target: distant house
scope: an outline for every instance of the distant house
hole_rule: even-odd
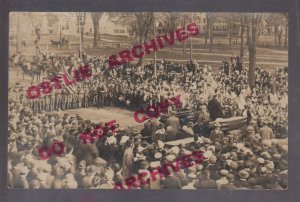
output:
[[[119,17],[119,13],[111,13],[105,12],[102,16],[99,21],[100,29],[99,28],[100,34],[100,35],[103,34],[113,35],[126,36],[130,36],[130,30],[128,26],[123,25],[119,23],[113,22]]]
[[[35,30],[38,26],[41,35],[52,35],[56,38],[58,38],[60,34],[65,35],[77,35],[78,31],[77,18],[75,13],[70,13],[48,12],[20,12],[18,13],[14,12],[10,14],[10,36],[15,36],[18,29],[22,40],[32,40],[35,36]],[[16,26],[19,18],[19,28]]]
[[[214,21],[213,25],[213,29],[214,35],[218,35],[223,36],[221,35],[226,35],[228,31],[228,26],[230,21],[226,18],[227,16],[227,14],[221,13],[215,13]],[[196,22],[196,23],[202,32],[205,32],[206,30],[207,24],[207,20],[206,13],[198,13],[195,15],[199,18],[198,19]],[[237,18],[233,18],[232,21],[233,24],[232,31],[233,34],[238,34],[239,30],[239,26],[235,26],[240,22],[237,22]]]

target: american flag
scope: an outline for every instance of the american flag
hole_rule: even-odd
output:
[[[62,71],[58,73],[58,76],[60,76],[64,79],[63,80],[62,84],[65,88],[70,94],[74,94],[76,93],[76,89],[75,85],[76,81],[75,79],[72,79],[72,77],[68,72],[66,69],[66,66],[65,68],[64,66],[63,71]]]

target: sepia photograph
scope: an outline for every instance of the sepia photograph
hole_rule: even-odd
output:
[[[7,183],[8,189],[113,189],[117,190],[146,189],[176,189],[283,190],[288,188],[288,24],[289,18],[288,13],[180,12],[9,12],[9,58]]]

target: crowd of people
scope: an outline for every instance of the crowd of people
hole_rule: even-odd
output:
[[[77,84],[75,93],[71,94],[65,89],[50,94],[50,95],[32,100],[26,99],[26,89],[21,87],[13,87],[9,89],[8,186],[15,188],[68,188],[113,189],[116,183],[124,183],[129,188],[146,189],[287,189],[287,152],[286,145],[282,145],[278,139],[287,138],[288,78],[287,68],[275,69],[269,72],[257,67],[255,71],[256,75],[255,86],[250,88],[248,84],[248,68],[244,66],[242,57],[231,58],[223,62],[220,68],[216,70],[207,65],[200,65],[195,61],[190,61],[185,64],[178,64],[163,60],[157,63],[156,77],[153,63],[146,63],[143,68],[140,64],[126,64],[114,69],[109,69],[106,57],[91,57],[84,55],[82,61],[77,54],[66,56],[45,55],[38,58],[40,64],[46,64],[49,68],[55,65],[56,73],[65,70],[71,72],[80,65],[89,65],[93,72],[94,77]],[[169,106],[170,110],[163,111],[164,116],[145,120],[143,130],[136,132],[121,126],[101,139],[83,144],[79,137],[83,131],[92,130],[98,124],[85,119],[80,115],[72,116],[66,113],[62,116],[56,112],[68,109],[111,106],[135,109],[147,106],[180,94],[181,107]],[[172,163],[178,157],[188,155],[197,150],[203,151],[206,158],[202,164],[196,164],[188,168],[182,168],[177,172],[171,172],[167,175],[157,175],[157,180],[152,180],[138,187],[132,186],[128,183],[130,176],[138,176],[139,172],[148,172],[167,162]],[[41,160],[37,147],[48,146],[57,141],[63,142],[65,150],[61,156],[52,155],[48,160]],[[219,118],[240,117],[247,118],[247,123],[241,128],[231,131],[222,131]],[[142,178],[146,180],[151,178],[150,173]],[[182,141],[188,137],[194,139],[188,142]],[[169,144],[170,140],[176,143]]]

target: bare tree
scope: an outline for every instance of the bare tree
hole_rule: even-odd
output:
[[[209,47],[208,46],[207,39],[208,41],[209,34],[209,30],[208,32],[209,28],[209,25],[207,15],[206,13],[206,18],[205,33],[205,48]]]
[[[212,13],[210,12],[206,14],[207,22],[206,28],[207,32],[207,36],[205,37],[208,37],[210,42],[209,45],[209,52],[212,52],[213,46],[213,29],[215,17],[216,16]],[[206,42],[207,44],[207,40],[206,38]]]
[[[176,30],[176,29],[180,24],[181,17],[179,13],[173,12],[169,13],[166,13],[166,17],[163,19],[162,30],[163,33],[168,33],[172,31]],[[170,47],[172,51],[173,46],[170,46]]]
[[[274,46],[282,47],[282,38],[284,30],[287,37],[287,33],[288,19],[287,13],[270,13],[272,14],[268,14],[265,20],[266,24],[266,25],[270,31],[271,31],[274,26]],[[285,42],[287,42],[287,38],[285,38]]]
[[[247,17],[241,14],[240,18],[241,28],[240,26],[241,31],[240,36],[241,41],[240,44],[240,57],[243,57],[244,55],[244,39],[245,29],[246,23],[245,25],[246,18]]]
[[[99,21],[102,16],[105,13],[103,12],[91,12],[92,21],[93,21],[94,34],[94,38],[93,47],[97,47],[97,41],[99,37],[100,33],[99,32]]]
[[[185,29],[186,29],[186,26],[188,22],[194,22],[198,20],[199,20],[199,18],[196,14],[192,13],[186,13],[182,14],[183,13],[179,14],[178,15],[181,22],[181,26]],[[184,39],[183,44],[183,53],[186,53],[186,42]],[[176,28],[172,30],[174,30],[178,27],[174,27]]]
[[[247,41],[246,42],[247,46],[249,46],[250,40],[250,30],[251,32],[249,24],[251,23],[250,17],[249,19],[246,15],[245,17],[245,24],[247,28],[246,30],[247,32],[246,33],[246,37]]]
[[[78,28],[80,36],[80,45],[83,46],[84,46],[84,28],[86,17],[86,13],[84,12],[82,13],[78,12],[77,14],[77,18]]]
[[[262,14],[255,13],[250,15],[249,22],[250,22],[248,26],[249,30],[249,42],[248,46],[249,56],[249,84],[252,89],[255,85],[255,77],[256,59],[256,47],[258,39],[258,26],[260,23],[262,18]]]
[[[283,13],[284,18],[285,16],[284,21],[285,19],[284,24],[285,34],[284,47],[287,47],[288,45],[288,13]]]
[[[231,47],[232,43],[232,38],[233,24],[233,16],[231,15],[230,14],[227,18],[228,21],[227,22],[228,30],[227,28],[228,34],[227,32],[228,38],[228,46]]]
[[[119,18],[115,21],[117,22],[128,26],[132,31],[137,42],[137,43],[141,44],[146,41],[152,36],[153,36],[153,31],[154,25],[153,27],[154,19],[154,13],[152,12],[137,12],[133,14],[131,13],[124,13],[118,17]],[[143,66],[143,58],[142,56],[139,60],[140,65]]]

